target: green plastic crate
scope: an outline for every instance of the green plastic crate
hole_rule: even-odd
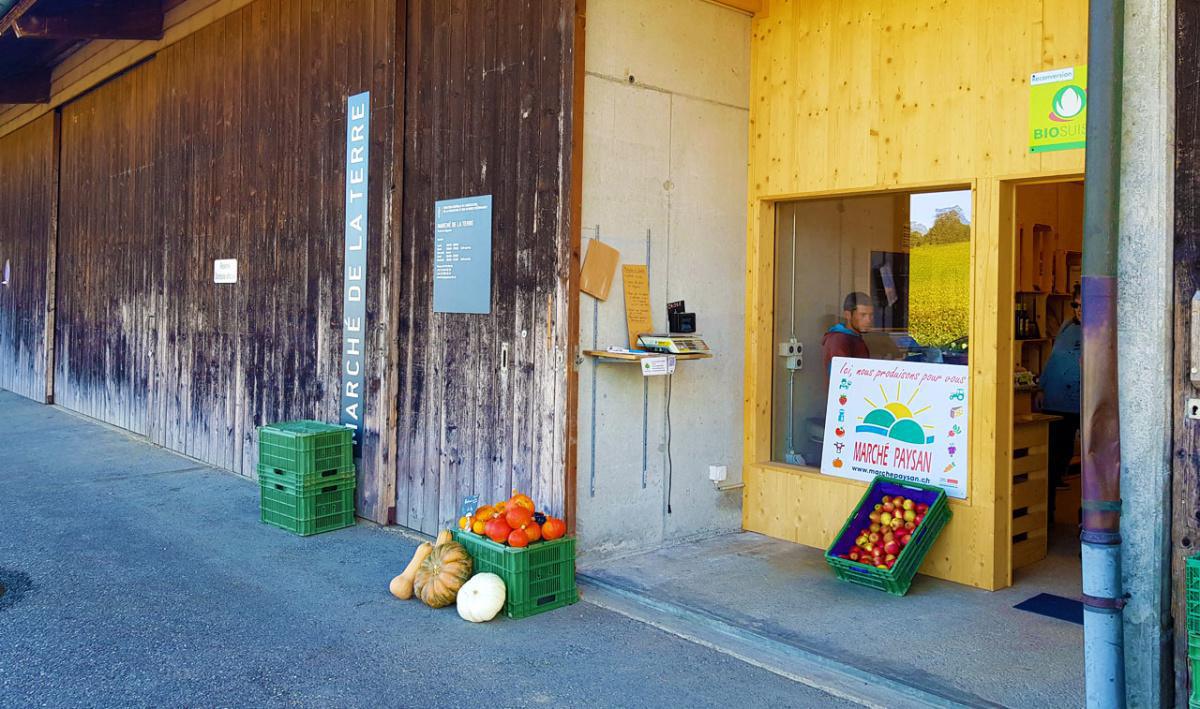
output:
[[[1186,591],[1186,627],[1189,635],[1200,635],[1200,554],[1187,558],[1185,571]]]
[[[1191,690],[1189,698],[1189,709],[1200,709],[1200,658],[1190,655],[1189,659]]]
[[[262,465],[257,466],[258,479],[260,483],[277,483],[296,492],[309,492],[333,484],[356,480],[356,469],[353,465],[347,469],[334,469],[307,475]]]
[[[826,561],[839,579],[884,591],[899,596],[906,594],[921,563],[950,517],[951,513],[945,492],[939,487],[878,476],[871,483],[825,554]],[[880,498],[899,494],[929,506],[923,522],[915,531],[914,538],[902,550],[892,569],[880,569],[870,565],[840,558],[853,544],[856,531],[867,525],[867,516]]]
[[[540,541],[523,548],[516,548],[496,543],[487,538],[456,529],[453,534],[455,540],[464,546],[473,559],[475,573],[488,572],[496,574],[502,578],[506,587],[506,599],[503,611],[509,618],[520,619],[566,606],[578,601],[578,593],[575,581],[575,538],[567,537],[551,541]]]
[[[263,522],[292,532],[301,536],[307,536],[355,525],[355,484],[352,480],[330,484],[309,492],[298,492],[280,483],[260,483],[260,514]]]
[[[330,471],[344,470],[353,466],[353,433],[346,427],[308,420],[270,424],[259,429],[259,465],[271,469],[307,476],[320,475]]]

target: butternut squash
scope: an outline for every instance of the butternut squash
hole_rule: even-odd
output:
[[[413,597],[413,586],[417,569],[433,550],[434,546],[427,541],[418,546],[411,560],[403,572],[392,580],[389,586],[390,591],[397,599],[407,600]]]
[[[443,544],[452,540],[452,536],[451,531],[447,529],[444,529],[439,532],[433,545],[435,548]]]

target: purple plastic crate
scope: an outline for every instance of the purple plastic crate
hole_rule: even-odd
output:
[[[875,505],[881,503],[882,497],[900,495],[914,500],[914,502],[927,505],[931,511],[939,496],[939,491],[927,489],[923,486],[901,484],[878,478],[873,487],[840,537],[830,549],[829,553],[835,556],[849,553],[850,548],[854,545],[858,532],[870,525],[869,516]],[[923,525],[916,530],[917,534],[921,533],[926,526]]]

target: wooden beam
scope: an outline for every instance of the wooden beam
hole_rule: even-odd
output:
[[[109,7],[89,6],[52,15],[29,12],[16,19],[13,26],[16,37],[23,38],[78,40],[104,39],[109,40],[157,40],[163,37],[163,15],[161,2],[157,0],[145,0]]]
[[[48,103],[50,98],[51,72],[50,68],[40,68],[12,77],[0,78],[0,104],[43,104]]]
[[[10,9],[7,14],[0,18],[0,35],[3,35],[8,29],[12,27],[16,20],[29,11],[38,0],[21,0]]]

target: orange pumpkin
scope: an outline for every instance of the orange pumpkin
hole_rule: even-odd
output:
[[[512,497],[508,502],[509,510],[514,506],[519,506],[528,509],[531,513],[535,511],[535,505],[531,498],[514,490],[514,493]]]
[[[542,535],[545,540],[553,540],[558,539],[564,536],[566,532],[566,526],[563,520],[551,517],[548,517],[546,521],[542,526]]]
[[[446,542],[434,548],[417,569],[414,582],[414,594],[432,608],[440,608],[454,603],[459,589],[471,576],[473,569],[472,559],[463,546],[455,542]]]
[[[505,515],[505,519],[509,526],[514,529],[519,529],[533,522],[533,516],[531,511],[523,506],[515,505],[509,507]]]
[[[528,545],[529,540],[525,530],[520,529],[512,530],[507,540],[509,545],[513,547],[524,547]]]
[[[478,508],[477,509],[474,514],[474,518],[485,522],[493,518],[495,515],[493,508],[487,504]]]
[[[530,543],[531,543],[541,540],[542,536],[541,527],[535,521],[531,521],[524,529]]]
[[[487,522],[485,526],[485,533],[492,541],[503,544],[508,538],[512,531],[510,526],[502,519],[497,518]]]
[[[483,535],[485,531],[486,523],[484,519],[480,518],[476,518],[472,523],[472,527],[471,531],[475,534],[479,535]]]

